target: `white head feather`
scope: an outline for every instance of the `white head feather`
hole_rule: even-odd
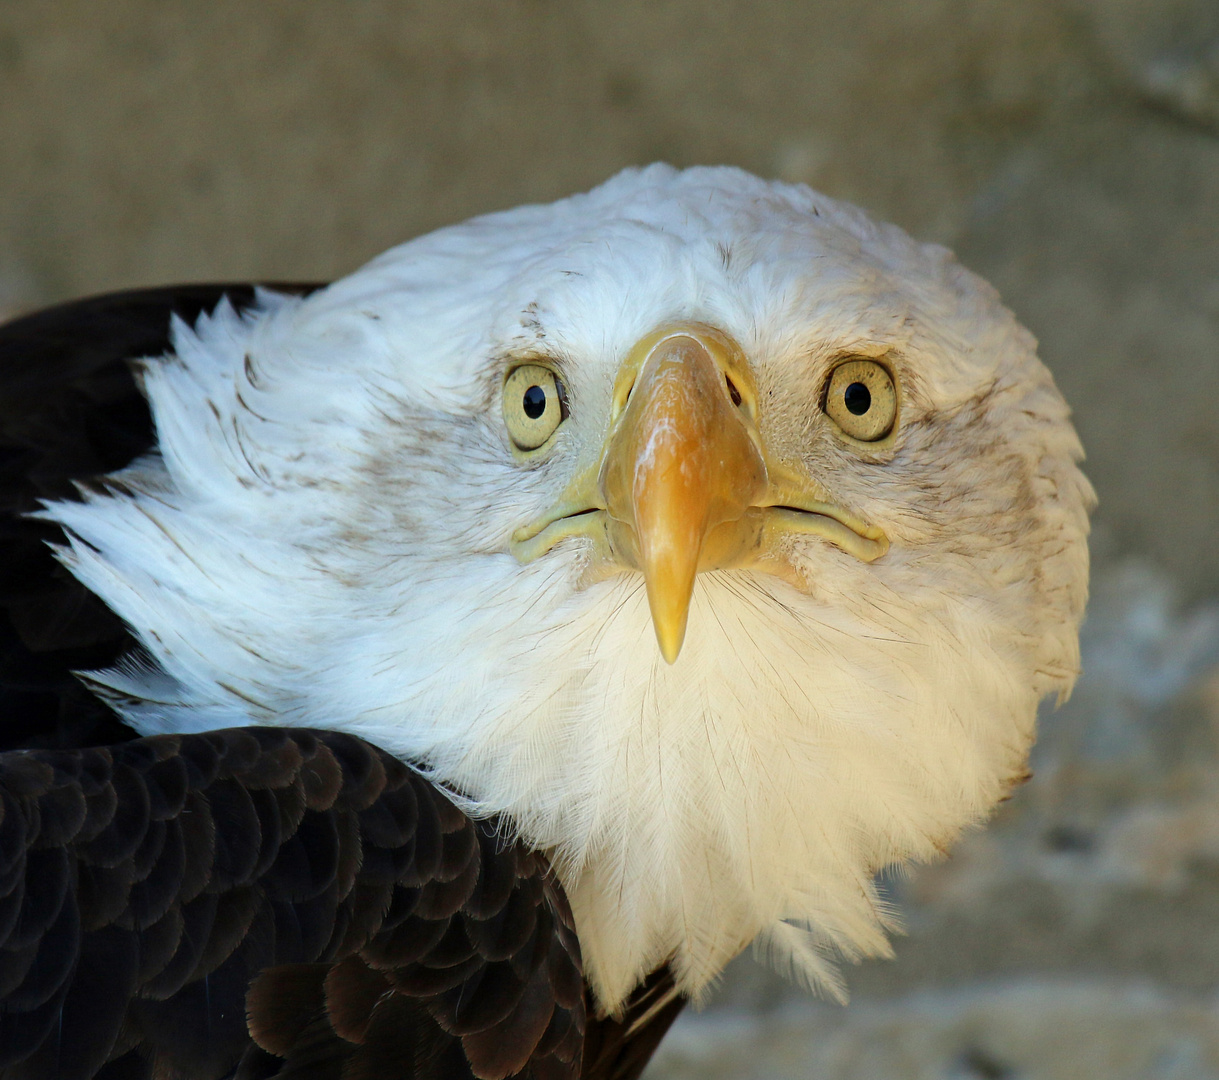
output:
[[[155,663],[91,676],[142,733],[264,723],[338,728],[359,734],[467,793],[476,812],[504,814],[530,843],[549,850],[574,906],[588,975],[604,1006],[616,1007],[644,973],[671,959],[682,991],[698,995],[741,947],[758,937],[811,982],[838,987],[830,956],[884,953],[887,916],[872,882],[882,866],[932,856],[991,809],[1023,772],[1040,697],[1068,693],[1078,669],[1077,630],[1086,596],[1088,487],[1067,410],[1026,333],[987,286],[936,248],[804,188],[764,182],[735,170],[651,168],[623,173],[587,195],[479,218],[397,247],[346,279],[301,301],[267,293],[242,317],[225,305],[193,327],[175,323],[173,354],[146,361],[142,379],[155,416],[160,452],[125,471],[111,492],[47,508],[72,538],[64,562],[128,622]],[[508,554],[508,536],[554,502],[586,449],[606,436],[612,378],[633,342],[674,319],[711,323],[740,343],[758,381],[761,433],[891,541],[889,554],[870,566],[811,536],[788,553],[810,582],[805,592],[759,572],[723,571],[699,575],[683,653],[669,668],[655,645],[641,576],[630,573],[581,589],[582,541],[568,541],[525,567]],[[845,352],[886,356],[902,387],[901,425],[891,452],[866,455],[831,437],[817,402],[831,361]],[[544,464],[524,466],[511,454],[497,399],[508,359],[542,353],[563,369],[572,410]]]

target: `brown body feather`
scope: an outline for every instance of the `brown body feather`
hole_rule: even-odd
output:
[[[585,1024],[585,993],[571,915],[543,857],[503,838],[493,822],[471,822],[445,795],[405,765],[358,739],[337,733],[257,728],[136,740],[105,749],[13,752],[0,757],[2,908],[0,919],[0,1075],[80,1080],[111,1071],[121,1075],[222,1077],[238,1065],[237,1076],[476,1077],[491,1080],[518,1075],[555,1080],[579,1075]]]
[[[365,742],[340,734],[263,728],[139,740],[70,673],[111,664],[136,646],[119,619],[54,562],[45,543],[61,539],[57,528],[24,517],[43,498],[71,497],[77,484],[122,467],[154,446],[151,419],[130,367],[131,360],[167,350],[172,313],[189,322],[226,296],[239,308],[254,302],[252,287],[227,285],[145,290],[76,302],[0,326],[0,749],[39,748],[0,754],[0,1078],[327,1078],[452,1077],[633,1080],[682,1006],[667,971],[656,972],[618,1019],[591,1017],[568,905],[543,856],[502,837],[494,822],[473,823],[419,774]]]

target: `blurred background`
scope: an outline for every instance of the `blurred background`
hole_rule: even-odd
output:
[[[81,294],[182,280],[331,279],[405,238],[474,214],[587,189],[628,163],[725,163],[812,186],[955,249],[966,264],[992,281],[1035,335],[1075,413],[1101,503],[1094,525],[1094,599],[1085,633],[1085,672],[1071,703],[1044,716],[1033,781],[947,860],[890,883],[908,925],[893,959],[850,969],[850,1007],[814,1002],[743,958],[705,1009],[678,1022],[648,1078],[821,1078],[836,1080],[1020,1080],[1027,1078],[1219,1078],[1219,227],[1219,4],[1214,0],[469,0],[237,3],[226,0],[5,0],[0,3],[0,309],[8,314]]]

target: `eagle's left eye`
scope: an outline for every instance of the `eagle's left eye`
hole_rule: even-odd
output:
[[[526,364],[511,370],[505,382],[503,392],[503,416],[509,434],[516,448],[527,451],[539,448],[549,440],[567,414],[565,388],[556,374],[548,368],[533,364]]]
[[[831,373],[825,393],[824,410],[847,436],[863,442],[875,442],[887,436],[893,428],[897,412],[897,393],[893,378],[883,365],[868,359],[855,359],[839,364]]]

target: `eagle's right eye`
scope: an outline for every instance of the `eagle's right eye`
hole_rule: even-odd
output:
[[[511,439],[518,449],[528,451],[538,449],[548,441],[567,414],[565,390],[560,379],[551,369],[534,364],[526,364],[511,370],[505,382],[503,392],[503,417]]]

